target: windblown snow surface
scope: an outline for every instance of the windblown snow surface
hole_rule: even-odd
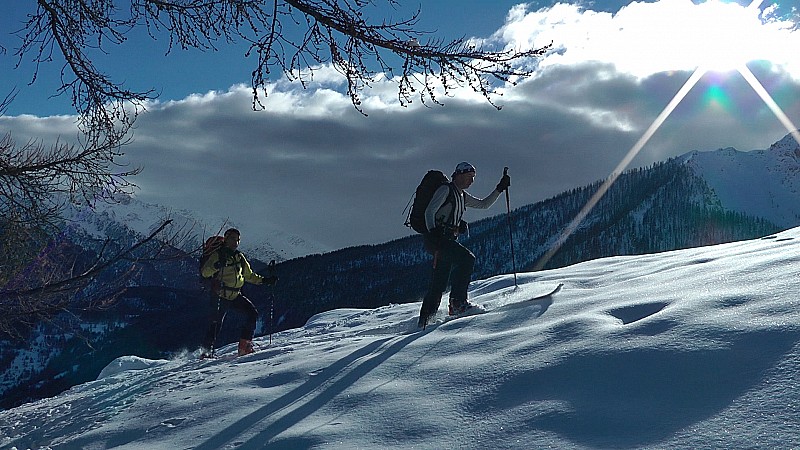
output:
[[[509,274],[471,283],[471,300],[488,308],[487,313],[447,321],[443,304],[437,322],[423,331],[415,330],[419,303],[392,305],[372,310],[337,310],[317,315],[301,328],[257,339],[258,353],[233,359],[234,346],[222,347],[223,359],[201,361],[190,350],[169,360],[153,361],[130,356],[116,360],[95,381],[75,387],[59,396],[0,412],[0,445],[4,448],[101,449],[427,449],[656,448],[660,449],[747,448],[800,448],[800,277],[800,228],[762,239],[644,256],[606,258],[559,269],[518,275],[518,288]],[[519,303],[548,291],[564,282],[562,291],[549,298]]]

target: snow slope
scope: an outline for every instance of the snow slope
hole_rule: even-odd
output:
[[[333,449],[376,448],[397,449],[660,448],[791,448],[800,446],[800,298],[800,228],[762,239],[658,254],[600,259],[560,269],[519,275],[518,289],[508,275],[472,283],[471,298],[490,309],[489,313],[452,320],[442,320],[423,331],[414,331],[419,303],[364,310],[337,310],[315,316],[304,327],[274,335],[271,347],[266,336],[258,339],[259,352],[243,357],[200,362],[193,354],[178,355],[173,360],[149,361],[131,356],[114,361],[97,381],[78,386],[60,395],[0,413],[0,447],[66,449]],[[545,292],[563,281],[564,289],[550,299],[517,303]],[[230,355],[234,347],[226,346],[221,353]]]

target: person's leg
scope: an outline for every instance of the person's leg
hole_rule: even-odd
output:
[[[438,311],[441,301],[442,294],[446,288],[449,278],[450,268],[450,264],[442,261],[438,261],[436,266],[433,270],[432,279],[427,293],[424,298],[420,312],[420,316],[419,325],[424,327],[429,319]]]
[[[231,307],[242,313],[245,318],[241,330],[240,339],[245,340],[252,340],[254,333],[258,316],[258,311],[252,302],[241,294],[237,298],[232,301]]]
[[[436,250],[434,254],[431,280],[429,286],[428,291],[423,299],[418,325],[423,328],[429,319],[438,311],[442,294],[445,290],[449,281],[451,266],[450,261],[442,255],[440,251]],[[426,236],[426,247],[436,248],[440,248],[440,243],[428,242]]]
[[[467,305],[467,293],[473,270],[475,261],[475,256],[466,247],[455,241],[450,241],[447,245],[443,247],[443,252],[451,263],[452,267],[452,272],[450,276],[451,286],[451,291],[450,295],[451,303],[457,310]]]

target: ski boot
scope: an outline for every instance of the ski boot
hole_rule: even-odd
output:
[[[255,351],[252,344],[252,341],[248,339],[240,339],[238,346],[238,356],[246,355],[254,352]]]
[[[454,316],[465,313],[471,309],[478,306],[465,300],[458,300],[454,298],[450,298],[449,303],[448,311],[449,315]]]

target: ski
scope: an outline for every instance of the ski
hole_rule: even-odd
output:
[[[446,316],[446,320],[452,320],[457,318],[464,317],[481,314],[485,313],[489,311],[485,306],[476,304],[472,305],[465,310],[461,312],[453,314],[449,314]]]
[[[236,352],[225,354],[202,355],[202,354],[198,357],[198,361],[204,362],[209,361],[234,361],[241,358],[245,358],[252,355],[258,354],[262,349],[257,347],[253,352],[246,354],[242,355],[238,355]]]
[[[231,361],[239,357],[235,354],[225,354],[227,355],[222,355],[202,356],[197,359],[202,362],[226,361]]]
[[[232,354],[221,355],[217,355],[210,357],[199,358],[198,361],[203,362],[224,362],[222,361],[232,362],[241,360],[242,361],[249,360],[248,356],[254,355],[258,353],[258,351],[244,355]]]
[[[562,288],[564,284],[563,283],[559,283],[553,290],[545,294],[541,295],[528,299],[524,300],[519,303],[521,303],[540,300],[546,299],[554,295],[559,292]]]
[[[493,308],[489,308],[483,305],[476,304],[476,305],[459,314],[441,316],[437,314],[431,317],[424,327],[417,325],[411,332],[416,332],[425,331],[456,319],[493,312],[525,307],[533,303],[539,305],[537,316],[543,314],[552,303],[552,296],[560,292],[564,285],[563,283],[559,283],[556,287],[544,294],[529,298],[505,304],[501,306]]]
[[[542,306],[544,310],[552,301],[551,297],[561,291],[563,287],[563,283],[559,283],[555,288],[548,292],[534,297],[510,303],[494,308],[487,308],[481,305],[476,305],[459,314],[445,316],[444,322],[474,315],[483,314],[489,312],[500,311],[508,309],[512,309],[522,307],[530,303],[548,303]],[[543,310],[538,314],[540,315],[545,311]]]

